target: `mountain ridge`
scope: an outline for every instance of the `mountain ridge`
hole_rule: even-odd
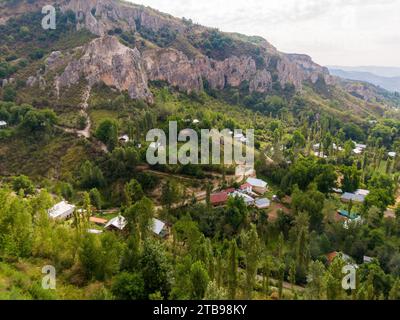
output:
[[[348,71],[340,69],[335,69],[331,68],[329,70],[332,75],[338,76],[345,79],[352,80],[364,81],[383,88],[389,91],[396,92],[400,92],[400,76],[394,77],[384,77],[370,72],[362,71]]]
[[[98,37],[120,36],[116,33],[126,32],[137,37],[129,47],[138,49],[146,65],[146,73],[141,67],[135,72],[139,72],[138,78],[145,79],[166,81],[188,92],[201,90],[205,79],[213,89],[220,90],[227,87],[239,87],[241,83],[248,82],[250,92],[268,93],[274,85],[283,89],[289,84],[300,90],[304,81],[309,81],[314,84],[320,77],[327,85],[334,82],[327,69],[314,63],[309,56],[303,55],[286,54],[278,51],[266,39],[248,40],[253,38],[242,35],[222,33],[214,29],[193,24],[142,6],[114,0],[69,0],[52,1],[62,12],[73,11],[77,17],[76,26],[77,30],[87,29]],[[97,79],[115,79],[107,84],[122,89],[129,89],[130,97],[152,101],[140,81],[121,85],[124,79],[112,76],[110,72],[117,76],[116,70],[97,68]],[[32,4],[23,0],[14,2],[13,6],[3,4],[0,10],[9,12],[14,11],[17,15],[22,11],[21,7],[37,9],[40,4],[48,4],[47,1],[40,0]],[[93,40],[92,45],[97,45],[97,50],[104,52],[107,48],[98,46],[110,42]],[[116,60],[120,59],[120,55],[109,51],[109,58]],[[72,81],[66,81],[66,75],[61,75],[62,83],[70,85]],[[157,61],[155,57],[164,59],[156,68],[152,68]],[[72,64],[80,64],[76,61],[71,61],[67,69],[73,69]],[[118,66],[123,69],[132,65],[128,64]],[[76,82],[76,75],[70,74],[71,78]],[[139,88],[134,88],[134,83],[139,83]],[[128,47],[127,43],[122,41],[122,45]],[[86,51],[91,45],[82,48]],[[141,42],[142,48],[137,44]]]

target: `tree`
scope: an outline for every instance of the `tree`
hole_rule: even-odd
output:
[[[152,201],[147,197],[143,197],[143,198],[127,209],[125,213],[125,217],[128,223],[128,227],[131,235],[138,233],[140,236],[141,241],[143,241],[147,238],[152,227],[154,214],[154,205]]]
[[[93,205],[98,209],[100,210],[102,206],[102,200],[101,195],[97,188],[92,188],[94,189],[91,189],[89,194],[90,196],[90,200]]]
[[[147,296],[158,291],[159,291],[164,299],[168,298],[171,288],[171,268],[170,264],[167,259],[166,253],[164,247],[160,244],[156,242],[151,240],[147,240],[144,244],[143,249],[143,253],[140,259],[140,263],[139,264],[142,271],[143,278],[145,282],[145,292]]]
[[[300,212],[295,219],[295,224],[292,231],[293,231],[295,244],[294,248],[297,266],[304,274],[308,269],[308,265],[310,258],[310,246],[309,223],[309,218],[306,212]]]
[[[359,187],[360,182],[361,174],[357,169],[355,166],[350,167],[346,166],[343,166],[341,171],[342,171],[343,176],[342,183],[342,188],[344,192],[352,192],[356,191]]]
[[[248,209],[242,197],[230,197],[227,203],[226,212],[225,217],[226,215],[226,222],[230,225],[231,225],[234,231],[237,232],[243,225],[247,218],[248,214]]]
[[[390,289],[389,298],[391,300],[400,300],[400,279],[397,279],[393,285],[391,291]]]
[[[342,282],[343,276],[342,269],[345,263],[341,258],[336,257],[333,261],[329,267],[328,272],[325,273],[324,280],[327,294],[326,295],[328,300],[339,300],[343,298],[343,293]]]
[[[383,216],[382,211],[378,208],[374,206],[372,206],[368,211],[367,216],[367,220],[369,227],[375,229],[380,227],[382,223],[382,220]]]
[[[311,189],[306,192],[302,192],[296,189],[292,196],[292,206],[296,214],[301,212],[305,212],[309,214],[310,224],[312,230],[321,230],[322,227],[323,215],[322,211],[324,207],[325,197],[322,193],[314,189]]]
[[[6,101],[11,102],[15,101],[17,94],[16,90],[13,88],[9,86],[8,86],[4,89],[3,96],[3,100]]]
[[[204,298],[209,282],[209,277],[207,271],[202,262],[198,261],[191,266],[190,272],[191,288],[191,298],[197,300],[201,300]]]
[[[53,110],[45,109],[43,110],[31,110],[26,113],[21,124],[21,127],[30,133],[43,132],[47,132],[57,121],[57,117]]]
[[[255,225],[251,224],[250,229],[246,232],[242,231],[241,236],[242,249],[244,254],[244,258],[246,267],[246,295],[248,299],[252,298],[253,291],[255,287],[257,273],[259,265],[261,250],[261,246],[260,242]]]
[[[131,179],[129,183],[126,184],[124,189],[127,206],[129,206],[135,203],[140,200],[144,197],[144,193],[140,184],[135,179]]]
[[[124,272],[117,275],[114,279],[112,284],[111,291],[117,300],[143,300],[147,298],[145,294],[145,287],[143,278],[140,273],[130,273]]]
[[[87,189],[98,188],[104,186],[105,180],[102,172],[101,169],[89,161],[85,161],[82,165],[80,169],[80,184],[83,188]]]
[[[163,185],[162,190],[161,199],[161,203],[166,206],[168,210],[170,210],[173,204],[178,202],[180,200],[181,196],[181,191],[177,183],[173,181],[168,181]]]
[[[98,237],[92,234],[85,233],[81,241],[80,249],[79,254],[79,261],[86,279],[86,280],[90,280],[96,277],[99,268],[101,251],[100,244]]]
[[[322,172],[317,176],[315,182],[316,180],[317,186],[319,191],[326,194],[330,192],[332,189],[336,187],[337,175],[335,171],[335,168],[331,165],[327,165],[322,167]]]
[[[310,264],[309,271],[307,277],[306,297],[313,300],[320,300],[324,299],[325,293],[325,287],[324,278],[325,268],[321,261],[312,261]]]
[[[230,243],[228,255],[228,268],[227,275],[228,281],[227,279],[228,285],[228,295],[229,299],[234,300],[236,297],[236,292],[238,285],[238,256],[236,240],[232,239]]]
[[[224,288],[218,287],[216,281],[213,281],[209,282],[206,293],[204,299],[209,301],[214,300],[226,300],[228,296],[228,294]]]
[[[18,193],[22,190],[22,192],[26,195],[33,194],[35,190],[34,186],[32,182],[27,176],[21,175],[13,178],[13,190]]]
[[[116,121],[110,119],[106,119],[101,122],[96,131],[96,137],[101,141],[106,144],[109,150],[112,150],[117,146],[118,142],[118,125]]]

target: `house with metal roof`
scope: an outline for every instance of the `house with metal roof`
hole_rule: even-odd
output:
[[[244,193],[239,191],[236,191],[230,195],[233,197],[238,197],[243,199],[247,206],[248,205],[253,205],[255,201],[252,197]]]
[[[270,200],[266,198],[261,198],[263,199],[257,199],[255,202],[255,206],[259,209],[266,209],[270,207],[271,203],[271,201]]]
[[[75,210],[75,205],[69,204],[69,203],[65,201],[61,201],[47,211],[50,218],[60,220],[64,220],[70,218],[73,214]]]
[[[341,201],[344,202],[348,202],[352,201],[354,202],[363,203],[365,200],[365,196],[360,194],[351,193],[345,192],[341,197]]]
[[[110,230],[117,230],[121,231],[126,227],[127,223],[126,219],[122,216],[120,215],[112,219],[105,225],[105,229]]]
[[[252,190],[257,193],[260,194],[264,194],[267,190],[267,182],[264,181],[260,179],[254,178],[249,177],[246,182],[252,186]]]
[[[153,221],[152,231],[158,236],[163,237],[167,236],[167,231],[166,224],[162,221],[158,219],[154,218]]]
[[[210,199],[210,201],[213,206],[218,206],[225,205],[228,200],[229,195],[228,194],[227,192],[221,192],[217,193],[211,194]]]

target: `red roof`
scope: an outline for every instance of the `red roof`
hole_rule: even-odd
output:
[[[338,253],[335,251],[336,252],[332,252],[326,255],[329,263],[332,263],[335,258],[336,257]]]
[[[253,186],[248,183],[246,183],[240,186],[240,188],[241,190],[249,188],[253,188],[251,187]]]
[[[226,192],[219,192],[221,193],[212,194],[210,199],[212,204],[218,204],[225,203],[228,199],[228,193]]]

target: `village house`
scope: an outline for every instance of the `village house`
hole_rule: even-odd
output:
[[[233,197],[238,197],[243,199],[245,203],[245,204],[249,206],[254,204],[255,200],[250,196],[246,194],[239,191],[236,191],[230,195]]]
[[[3,128],[7,127],[7,122],[3,121],[0,121],[0,129]]]
[[[50,218],[59,220],[63,220],[68,219],[72,216],[74,212],[76,207],[75,206],[70,204],[65,201],[61,201],[47,211]]]
[[[224,192],[214,193],[216,194],[211,194],[210,199],[211,204],[216,207],[219,206],[225,205],[228,200],[229,195],[228,194],[227,192],[223,191]]]
[[[248,178],[246,182],[251,185],[253,191],[259,194],[264,194],[267,190],[267,182],[264,181],[260,179],[252,178]]]
[[[108,230],[112,231],[113,230],[122,231],[126,227],[127,223],[126,219],[122,216],[120,215],[112,219],[105,225],[105,229]]]
[[[331,264],[334,260],[336,258],[342,259],[345,262],[349,263],[353,263],[353,259],[350,256],[345,254],[341,252],[333,251],[335,252],[328,253],[326,256],[327,259],[329,264]]]
[[[353,202],[362,203],[365,201],[365,197],[367,196],[360,194],[351,193],[345,192],[341,197],[341,201],[347,203],[351,201]]]
[[[253,166],[239,165],[235,168],[235,176],[237,177],[241,177],[245,178],[250,177],[255,177],[256,175],[256,173]]]
[[[250,183],[246,183],[242,185],[241,185],[239,189],[240,189],[241,192],[250,193],[252,193],[252,185],[248,184]]]
[[[392,158],[395,158],[397,154],[395,153],[397,152],[388,152],[388,156]]]
[[[325,159],[328,157],[322,152],[314,152],[314,155],[319,158]]]
[[[355,145],[355,149],[353,149],[353,153],[357,155],[358,155],[362,154],[367,147],[368,146],[364,144],[360,144],[353,141],[354,145]]]
[[[255,202],[255,206],[259,209],[266,209],[270,207],[271,203],[271,201],[270,200],[266,198],[261,198],[263,199],[257,199]]]
[[[356,195],[360,195],[365,197],[369,195],[370,191],[365,189],[359,189],[354,192]]]

